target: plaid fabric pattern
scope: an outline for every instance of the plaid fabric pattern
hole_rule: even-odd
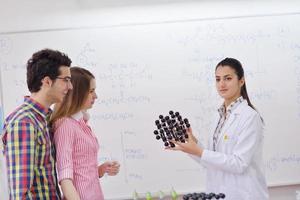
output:
[[[232,112],[240,103],[244,101],[243,97],[241,96],[234,101],[227,107],[227,112],[224,104],[218,109],[219,115],[220,117],[216,128],[213,137],[213,150],[216,151],[216,147],[219,136],[226,121],[229,117],[229,116]]]
[[[11,200],[22,200],[20,199],[33,200],[55,200],[60,199],[60,195],[57,182],[55,166],[55,149],[52,143],[52,137],[49,132],[48,121],[51,111],[50,109],[47,109],[29,97],[25,97],[24,103],[6,118],[3,130],[3,135],[2,140],[4,149],[3,150],[6,160],[8,181],[10,197]]]

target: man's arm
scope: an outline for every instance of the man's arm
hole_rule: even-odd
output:
[[[6,137],[5,154],[7,166],[9,186],[10,192],[10,197],[15,200],[19,200],[23,199],[27,196],[30,191],[30,188],[33,182],[34,172],[35,142],[34,129],[34,125],[26,121],[15,121],[14,123],[9,125],[6,129]]]

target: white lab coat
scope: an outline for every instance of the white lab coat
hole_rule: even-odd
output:
[[[219,136],[216,147],[216,151],[213,151],[213,136],[210,137],[208,144],[208,148],[203,151],[202,157],[192,156],[192,158],[203,165],[207,169],[206,192],[223,193],[226,195],[226,200],[265,200],[269,198],[265,179],[262,155],[263,145],[263,124],[259,114],[247,104],[247,100],[245,100],[234,109],[225,123]],[[216,121],[212,134],[216,127],[218,121]],[[203,146],[200,142],[198,145]]]

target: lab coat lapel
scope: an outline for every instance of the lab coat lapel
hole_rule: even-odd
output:
[[[224,126],[220,135],[218,139],[217,144],[217,146],[220,141],[222,137],[223,138],[225,133],[226,133],[231,126],[234,121],[237,120],[237,119],[242,111],[244,107],[248,105],[246,100],[245,100],[239,105],[238,106],[238,107],[234,110],[233,111],[230,115],[227,122],[225,122],[225,126]]]
[[[224,137],[224,133],[226,133],[231,126],[231,125],[236,119],[238,115],[238,113],[234,112],[232,113],[231,113],[228,119],[225,123],[225,125],[222,130],[220,136],[218,137],[217,146],[220,141],[221,139],[222,138]]]

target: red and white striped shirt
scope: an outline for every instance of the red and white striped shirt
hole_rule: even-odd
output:
[[[99,145],[96,137],[87,123],[84,119],[83,113],[79,112],[71,117],[66,117],[58,120],[55,124],[55,130],[54,139],[56,147],[57,159],[57,166],[59,182],[65,179],[71,179],[79,195],[81,200],[103,200],[104,198],[102,190],[100,185],[98,171],[98,167],[97,156],[99,148]]]

